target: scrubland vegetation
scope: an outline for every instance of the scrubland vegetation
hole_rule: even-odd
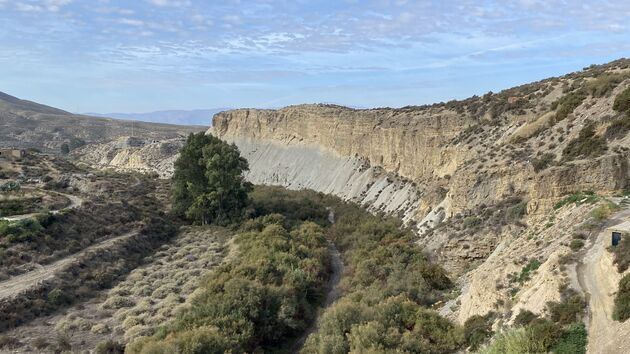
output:
[[[587,338],[587,333],[581,319],[583,315],[586,304],[583,298],[572,290],[565,288],[561,290],[562,296],[560,302],[547,302],[547,309],[549,314],[548,318],[541,318],[528,311],[521,311],[516,317],[514,322],[515,328],[497,335],[494,342],[480,350],[480,353],[489,354],[549,353],[560,354],[577,354],[586,352]]]
[[[129,353],[181,352],[186,353],[221,353],[225,351],[242,352],[267,351],[280,348],[305,330],[315,316],[317,306],[321,303],[328,274],[328,257],[327,244],[322,227],[312,222],[306,221],[286,228],[286,218],[280,214],[269,214],[247,221],[243,226],[241,232],[234,241],[238,253],[231,262],[226,263],[204,278],[190,302],[190,307],[184,310],[175,321],[158,331],[154,338],[137,340],[128,346]]]

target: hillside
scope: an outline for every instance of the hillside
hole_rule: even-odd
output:
[[[184,136],[191,132],[200,131],[199,127],[125,121],[72,114],[55,108],[24,100],[0,92],[0,147],[12,147],[35,148],[49,152],[59,152],[61,145],[67,142],[72,149],[88,144],[107,142],[125,136],[132,135],[139,138],[155,140],[170,139]]]
[[[588,67],[582,71],[460,101],[399,108],[355,109],[330,105],[299,105],[276,110],[241,109],[216,114],[209,133],[236,144],[250,163],[249,181],[260,184],[280,185],[292,189],[306,188],[337,195],[364,205],[375,212],[381,211],[400,217],[416,230],[419,244],[459,282],[460,293],[440,309],[442,314],[462,323],[476,315],[494,314],[494,326],[499,328],[512,323],[519,311],[526,310],[541,315],[549,313],[549,302],[567,300],[566,288],[588,297],[590,289],[578,281],[583,241],[574,241],[580,237],[587,239],[586,250],[598,243],[598,230],[603,227],[601,214],[609,215],[615,204],[606,198],[620,194],[629,186],[630,117],[627,111],[630,82],[630,60],[623,59],[605,65]],[[602,309],[590,302],[591,316],[610,318],[611,308]],[[613,343],[599,332],[591,333],[592,341]],[[611,273],[611,283],[616,284],[618,275]],[[526,270],[530,267],[537,269],[532,277]],[[525,278],[516,281],[520,273]]]
[[[397,295],[418,271],[401,270],[400,263],[413,258],[398,257],[390,248],[401,242],[413,252],[442,267],[453,283],[440,288],[440,294],[417,300],[462,328],[478,325],[483,331],[479,344],[496,332],[496,352],[505,352],[500,346],[530,330],[539,325],[553,332],[554,341],[567,344],[571,338],[560,341],[559,336],[576,336],[584,341],[588,332],[589,352],[614,353],[619,342],[615,335],[626,330],[628,323],[613,321],[614,294],[625,271],[618,272],[612,254],[606,248],[610,241],[606,228],[627,221],[630,151],[630,60],[624,59],[604,65],[592,66],[582,71],[460,101],[399,108],[355,109],[332,105],[298,105],[276,110],[241,109],[217,113],[207,133],[236,144],[250,165],[246,178],[255,184],[280,186],[295,190],[311,189],[363,205],[374,214],[385,214],[403,220],[411,231],[401,236],[392,231],[399,226],[391,226],[377,253],[365,243],[364,224],[345,226],[338,241],[350,249],[341,249],[343,261],[351,265],[340,281],[342,292],[364,291],[363,286],[376,278],[393,282],[387,290]],[[135,142],[124,138],[77,149],[73,155],[98,167],[157,173],[162,177],[170,177],[182,139]],[[321,318],[330,324],[312,333],[304,343],[304,352],[329,352],[329,342],[345,338],[359,344],[359,336],[377,332],[381,329],[358,326],[349,337],[337,333],[335,313],[353,307],[361,296],[347,296]],[[284,212],[292,212],[291,203],[281,197],[281,189],[269,189],[265,200]],[[334,225],[335,214],[346,207],[336,201],[326,206]],[[453,343],[443,343],[445,353],[465,345],[459,338]],[[315,193],[299,192],[301,202],[316,200]],[[374,259],[386,255],[393,258],[391,268]],[[366,232],[370,235],[382,235],[377,221]],[[366,319],[373,315],[369,306],[361,310]],[[136,337],[135,330],[129,330],[123,337]],[[343,232],[351,232],[354,245]]]

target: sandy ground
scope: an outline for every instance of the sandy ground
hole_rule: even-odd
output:
[[[8,280],[0,283],[0,301],[11,297],[17,295],[41,282],[51,278],[65,267],[71,264],[77,260],[82,256],[90,252],[98,249],[111,247],[115,243],[136,234],[136,231],[112,238],[91,246],[79,252],[50,264],[43,266],[40,268],[24,274],[11,278]]]
[[[612,320],[615,293],[618,288],[618,283],[623,274],[618,273],[616,267],[613,263],[613,256],[606,249],[610,241],[610,235],[604,230],[595,237],[582,262],[578,265],[577,270],[579,282],[585,293],[588,303],[588,353],[599,354],[628,352],[630,348],[630,320],[623,323]],[[626,209],[615,215],[605,227],[613,226],[627,220],[630,216],[630,210]]]

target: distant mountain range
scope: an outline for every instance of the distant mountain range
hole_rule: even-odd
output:
[[[175,124],[182,125],[197,125],[210,126],[212,123],[213,114],[230,109],[228,108],[218,108],[216,109],[179,110],[168,110],[145,113],[86,113],[86,115],[121,119],[128,120],[134,120],[157,123]]]

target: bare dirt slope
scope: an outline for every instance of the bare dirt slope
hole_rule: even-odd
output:
[[[577,268],[579,281],[588,300],[588,336],[589,340],[588,353],[619,353],[630,347],[630,322],[621,323],[613,320],[612,316],[614,303],[614,298],[622,274],[618,273],[616,267],[613,263],[613,256],[606,249],[610,242],[610,234],[604,230],[593,239],[591,245],[584,258]],[[612,226],[627,220],[630,215],[630,210],[626,209],[614,216],[606,226]]]

